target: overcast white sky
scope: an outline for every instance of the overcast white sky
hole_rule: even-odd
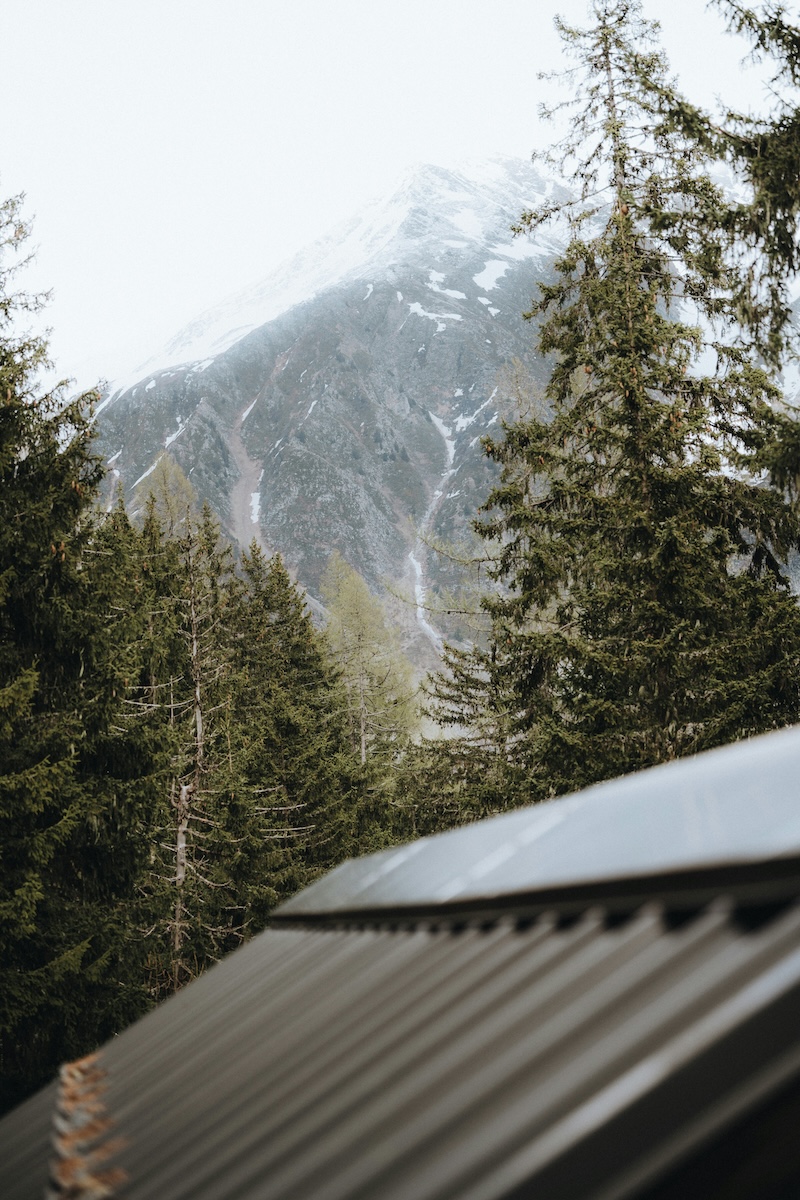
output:
[[[47,317],[59,370],[85,383],[129,369],[198,312],[259,277],[306,242],[387,189],[407,164],[503,153],[525,156],[548,139],[536,115],[544,90],[536,71],[558,67],[560,55],[551,20],[557,11],[579,24],[587,13],[584,0],[44,0],[1,0],[3,67],[0,76],[0,195],[25,191],[39,255],[26,283],[55,291]],[[699,0],[644,1],[645,14],[659,18],[671,63],[692,98],[712,105],[715,95],[761,107],[763,92],[756,73],[739,69],[745,45],[724,34],[722,20]]]

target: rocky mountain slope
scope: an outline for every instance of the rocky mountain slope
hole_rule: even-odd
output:
[[[508,405],[510,369],[530,380],[534,392],[543,370],[533,351],[532,329],[521,319],[557,247],[548,235],[535,242],[513,238],[509,228],[523,210],[549,194],[550,186],[528,162],[498,160],[460,171],[425,166],[409,174],[391,197],[370,207],[260,283],[199,317],[151,359],[135,382],[113,386],[103,399],[97,417],[99,443],[133,508],[142,500],[149,474],[162,455],[171,454],[218,513],[227,532],[244,546],[255,537],[268,550],[277,549],[313,598],[330,551],[335,547],[378,591],[388,586],[407,595],[418,658],[435,646],[442,623],[422,606],[448,583],[449,563],[426,543],[463,537],[492,481],[479,441]]]

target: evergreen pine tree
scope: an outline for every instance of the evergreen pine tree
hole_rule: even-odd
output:
[[[0,206],[0,749],[0,1105],[13,1102],[46,1080],[62,1060],[86,1052],[137,1014],[146,1000],[136,969],[135,922],[137,880],[146,854],[147,764],[131,746],[136,734],[125,726],[124,700],[130,671],[135,602],[127,569],[102,552],[115,541],[112,526],[118,515],[103,521],[93,507],[103,468],[92,452],[88,396],[69,402],[62,387],[43,394],[37,380],[48,359],[41,339],[14,332],[14,320],[38,302],[10,290],[14,254],[27,233],[16,198]]]
[[[229,869],[234,835],[229,809],[231,795],[230,738],[231,649],[228,628],[234,585],[231,547],[221,539],[218,523],[206,505],[199,518],[188,508],[183,519],[170,519],[171,537],[162,528],[156,499],[149,501],[143,534],[151,590],[152,633],[149,654],[140,690],[146,704],[160,720],[170,752],[170,764],[165,779],[157,831],[158,853],[152,867],[148,904],[152,917],[150,985],[155,996],[169,993],[190,980],[242,939],[236,888]]]
[[[714,0],[716,6],[727,19],[730,30],[751,39],[753,59],[770,63],[773,70],[769,91],[769,111],[759,114],[743,114],[727,106],[721,117],[714,117],[668,92],[661,97],[663,129],[679,131],[698,152],[730,163],[741,185],[736,199],[729,199],[722,226],[728,234],[729,246],[740,262],[733,296],[741,328],[751,334],[755,347],[768,363],[777,366],[794,343],[791,285],[800,266],[800,106],[797,99],[800,82],[800,27],[788,21],[785,5],[769,2],[754,8],[734,0]]]
[[[578,107],[570,135],[551,158],[572,185],[575,202],[523,215],[521,232],[560,216],[568,221],[569,241],[530,315],[539,319],[539,348],[555,361],[546,394],[553,416],[505,425],[504,439],[487,441],[487,453],[501,468],[501,481],[489,497],[477,531],[498,545],[497,593],[483,601],[493,626],[491,649],[456,662],[438,685],[440,713],[456,720],[500,690],[503,701],[509,802],[541,798],[795,721],[800,713],[799,614],[783,565],[800,535],[796,510],[763,469],[779,459],[788,424],[776,409],[781,396],[773,378],[741,341],[737,324],[747,268],[732,252],[726,198],[702,171],[697,144],[663,116],[679,106],[653,35],[634,0],[595,0],[590,30],[560,29],[577,66],[569,75]]]
[[[108,988],[127,1004],[107,1033],[114,1032],[140,1013],[149,1002],[144,965],[149,947],[142,931],[148,914],[142,911],[141,898],[153,851],[154,828],[168,759],[168,747],[163,731],[137,701],[136,682],[141,672],[149,612],[139,564],[138,538],[120,501],[116,508],[92,521],[92,536],[83,550],[81,575],[88,591],[78,617],[91,651],[81,665],[78,700],[83,711],[84,743],[76,764],[76,781],[85,800],[92,801],[91,829],[81,831],[74,850],[83,856],[81,887],[84,899],[84,924],[97,930],[107,926],[115,931],[115,947],[107,954]],[[103,1029],[92,1031],[97,1009],[84,1012],[88,1027],[96,1039]]]
[[[348,810],[354,769],[340,689],[303,600],[279,556],[267,560],[254,542],[242,559],[242,580],[234,617],[233,751],[236,774],[235,818],[238,837],[233,868],[248,929],[262,928],[271,907],[353,852],[353,818]]]
[[[414,834],[428,834],[498,813],[520,801],[516,798],[525,786],[525,766],[512,749],[518,740],[516,702],[509,684],[508,657],[498,646],[496,634],[491,631],[488,646],[478,644],[466,649],[444,644],[441,670],[427,681],[428,713],[443,730],[438,737],[423,739],[404,765],[401,783],[405,816],[412,816]]]
[[[139,552],[146,589],[147,626],[136,705],[162,734],[162,798],[152,836],[156,852],[143,905],[150,991],[157,997],[173,992],[265,924],[272,906],[353,851],[356,815],[347,809],[355,765],[350,747],[342,692],[298,592],[278,557],[267,562],[255,545],[243,557],[241,574],[234,575],[231,548],[220,537],[218,524],[207,506],[199,516],[188,507],[181,518],[167,496],[155,494],[148,501]]]

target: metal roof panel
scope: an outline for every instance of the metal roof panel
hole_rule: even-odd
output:
[[[493,930],[377,932],[269,930],[108,1044],[101,1055],[108,1073],[107,1109],[127,1145],[118,1158],[129,1174],[125,1200],[456,1200],[499,1200],[527,1189],[550,1200],[623,1200],[800,1069],[800,906],[793,905],[753,932],[743,933],[722,901],[676,929],[667,928],[656,905],[611,928],[597,909],[567,927],[548,917],[523,930],[502,921]],[[0,1121],[3,1200],[41,1200],[53,1089]]]
[[[420,907],[583,884],[800,855],[800,727],[794,727],[594,786],[577,794],[507,813],[400,847],[346,862],[278,908],[277,918],[384,908]]]

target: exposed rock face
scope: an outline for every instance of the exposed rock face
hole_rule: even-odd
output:
[[[528,163],[501,161],[467,174],[422,167],[385,203],[374,205],[331,237],[315,244],[269,279],[194,321],[157,357],[138,383],[109,394],[98,417],[99,441],[134,504],[160,454],[171,452],[241,545],[256,536],[267,549],[277,549],[313,597],[329,553],[335,547],[378,590],[389,582],[413,595],[416,587],[437,588],[448,573],[420,538],[453,539],[464,533],[491,485],[491,471],[482,454],[479,437],[498,421],[507,392],[501,375],[515,359],[535,382],[544,372],[533,351],[532,329],[521,319],[555,250],[553,242],[514,241],[509,229],[524,207],[537,204],[550,188]],[[419,612],[417,648],[436,637]]]

